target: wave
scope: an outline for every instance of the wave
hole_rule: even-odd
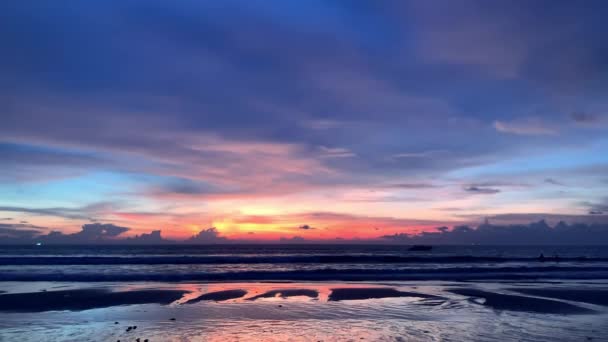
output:
[[[608,258],[574,257],[547,257],[543,259],[527,257],[497,257],[475,256],[419,256],[369,255],[319,255],[293,256],[254,256],[250,257],[236,256],[158,256],[136,257],[98,257],[94,256],[64,257],[55,256],[33,257],[0,257],[0,265],[161,265],[165,264],[169,265],[202,264],[267,264],[305,263],[322,264],[339,264],[344,263],[367,264],[426,263],[448,264],[469,263],[507,263],[511,262],[528,263],[551,262],[581,262],[585,263],[608,262]]]
[[[329,268],[312,270],[266,271],[243,271],[239,272],[197,273],[76,273],[72,274],[58,273],[8,273],[0,274],[0,281],[59,281],[82,282],[115,281],[161,281],[168,282],[191,281],[336,281],[379,281],[402,280],[456,280],[460,281],[497,279],[512,280],[541,279],[608,279],[608,267],[570,267],[548,266],[546,267],[465,267],[437,269],[333,269]]]

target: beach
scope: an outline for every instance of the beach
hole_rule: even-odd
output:
[[[603,341],[608,334],[608,250],[600,246],[438,246],[429,251],[412,251],[401,246],[359,245],[217,245],[213,246],[8,246],[0,249],[0,341],[36,342],[41,341],[212,341],[564,341]],[[546,260],[539,260],[538,253],[545,250]]]
[[[501,282],[448,282],[423,281],[419,282],[276,282],[180,283],[64,283],[56,282],[0,283],[0,310],[3,318],[0,324],[0,341],[137,341],[241,341],[253,340],[276,341],[499,341],[509,340],[528,341],[600,341],[608,335],[608,283],[599,281]]]

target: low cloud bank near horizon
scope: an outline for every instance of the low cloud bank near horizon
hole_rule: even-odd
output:
[[[411,244],[446,244],[467,245],[471,244],[480,245],[603,245],[608,244],[608,223],[578,223],[568,224],[562,221],[551,227],[545,220],[541,220],[527,224],[497,225],[486,223],[482,224],[475,228],[467,225],[456,226],[451,229],[447,227],[438,227],[435,232],[425,232],[414,235],[403,233],[382,236],[379,238],[396,243]]]
[[[338,237],[334,239],[311,239],[298,236],[284,236],[276,240],[257,240],[235,239],[224,236],[216,227],[206,228],[189,238],[182,240],[165,239],[162,235],[161,229],[129,237],[122,235],[132,229],[111,224],[95,223],[83,225],[81,231],[69,235],[54,230],[47,233],[47,228],[24,224],[0,224],[0,245],[17,244],[34,244],[38,243],[55,245],[68,244],[111,244],[134,245],[185,244],[198,244],[202,245],[251,243],[262,244],[266,243],[291,244],[397,244],[476,245],[608,245],[608,223],[603,222],[587,223],[566,223],[561,221],[551,227],[544,219],[527,224],[491,224],[487,222],[476,227],[467,225],[458,225],[451,228],[444,226],[438,227],[433,231],[415,234],[403,232],[390,235],[381,235],[376,238],[364,239]]]

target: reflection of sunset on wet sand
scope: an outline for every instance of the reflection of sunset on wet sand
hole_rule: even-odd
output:
[[[530,284],[470,284],[442,282],[427,283],[363,283],[316,282],[312,283],[223,283],[211,284],[183,283],[171,284],[153,283],[126,285],[92,284],[80,288],[103,288],[112,292],[135,293],[153,289],[188,292],[173,303],[105,307],[106,303],[99,302],[99,308],[88,308],[84,311],[47,311],[43,330],[39,325],[29,325],[34,317],[24,312],[5,312],[0,327],[0,336],[9,340],[27,330],[28,334],[19,341],[39,341],[43,336],[55,340],[86,340],[90,338],[106,340],[148,339],[152,341],[222,341],[245,340],[282,341],[332,341],[355,340],[380,341],[408,340],[425,341],[447,340],[458,341],[481,339],[489,341],[503,341],[505,334],[519,340],[530,339],[558,332],[562,341],[582,340],[585,336],[602,336],[608,332],[605,322],[608,317],[608,312],[602,301],[608,294],[604,285],[579,284],[575,282],[539,287],[536,295],[543,296],[544,290],[549,298],[539,299],[524,297],[517,288]],[[565,303],[549,297],[559,288],[566,290],[575,288],[598,298],[598,301]],[[218,298],[188,303],[192,299],[202,296],[230,293],[245,294],[228,299]],[[28,291],[50,295],[66,287],[59,284],[40,293],[40,288],[30,287]],[[0,310],[7,310],[6,302],[0,295]],[[501,329],[501,335],[487,334],[495,329]],[[17,321],[23,328],[9,328]],[[492,301],[484,304],[483,296]],[[158,300],[152,295],[149,303]],[[499,303],[501,296],[509,298]],[[127,331],[132,325],[138,328]],[[72,284],[71,290],[78,291]]]

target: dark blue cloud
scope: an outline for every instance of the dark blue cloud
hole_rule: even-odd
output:
[[[40,208],[16,206],[0,206],[0,211],[7,212],[31,214],[35,215],[55,217],[77,220],[83,220],[94,221],[99,216],[107,211],[116,209],[119,205],[117,203],[107,202],[97,202],[79,207],[54,207]]]
[[[486,187],[482,187],[474,185],[472,185],[464,188],[465,191],[469,193],[478,194],[495,194],[500,192],[500,190],[498,189]]]
[[[15,241],[29,240],[36,236],[42,234],[46,230],[45,228],[32,225],[28,224],[0,223],[0,240]]]
[[[213,187],[203,183],[190,180],[186,179],[175,178],[171,178],[166,181],[161,185],[159,190],[163,193],[179,194],[184,195],[193,195],[208,194],[212,193],[217,192]]]
[[[525,81],[515,87],[498,83],[488,76],[467,74],[467,63],[453,66],[449,59],[444,64],[428,63],[418,51],[418,28],[433,30],[444,18],[437,7],[428,9],[413,2],[396,11],[394,2],[362,6],[318,2],[295,6],[276,2],[251,4],[245,1],[232,1],[222,4],[113,1],[91,4],[69,1],[51,6],[31,3],[4,5],[3,50],[10,51],[0,65],[5,74],[14,75],[15,90],[7,94],[19,106],[23,97],[40,96],[29,92],[34,86],[57,99],[71,98],[76,94],[87,106],[96,107],[105,102],[107,110],[142,118],[152,111],[170,112],[176,124],[195,130],[211,130],[243,139],[262,138],[273,140],[325,143],[330,137],[304,128],[298,123],[318,119],[404,124],[403,130],[416,125],[415,118],[421,115],[438,117],[440,123],[446,115],[466,113],[485,121],[489,110],[498,115],[512,116],[513,99],[526,100]],[[599,3],[575,9],[587,19],[573,22],[572,7],[566,4],[552,5],[553,10],[539,17],[531,14],[546,6],[527,4],[529,12],[507,4],[494,9],[474,2],[450,13],[456,24],[471,19],[465,9],[472,9],[482,17],[505,19],[510,14],[512,21],[497,34],[513,26],[519,28],[514,34],[524,36],[534,31],[549,37],[555,21],[565,20],[568,42],[584,35],[588,44],[576,47],[587,54],[594,54],[593,46],[600,46],[602,37],[592,32],[597,19],[592,7],[605,5]],[[87,124],[90,114],[79,110],[73,114],[62,114],[75,128],[91,130],[94,126]],[[556,56],[563,46],[552,47],[549,51],[525,45],[526,55]],[[408,18],[426,19],[425,25],[408,24]],[[524,57],[521,73],[525,79],[530,61]],[[310,22],[302,13],[312,13],[320,21]],[[481,30],[492,22],[471,22]],[[426,133],[408,130],[413,139]],[[447,54],[460,48],[447,46]],[[524,105],[537,103],[537,95]],[[19,124],[8,119],[10,126]]]
[[[596,202],[583,202],[582,204],[589,209],[588,213],[592,215],[601,215],[605,213],[608,213],[608,198],[604,198],[603,200]]]
[[[450,230],[446,227],[439,227],[437,232],[425,232],[417,235],[403,234],[387,235],[380,237],[388,241],[411,244],[446,244],[467,245],[471,244],[488,245],[568,245],[572,244],[587,245],[601,245],[608,242],[608,223],[576,224],[568,224],[561,222],[552,227],[543,220],[529,224],[509,225],[497,225],[485,223],[477,227],[463,226],[457,226]]]
[[[40,231],[33,232],[30,230],[25,230],[25,232],[30,234],[24,234],[12,237],[3,241],[5,243],[9,243],[30,244],[35,242],[39,242],[47,244],[88,244],[111,243],[117,239],[122,234],[130,230],[130,228],[118,226],[113,224],[92,223],[83,225],[81,231],[70,234],[66,234],[56,231],[52,231],[47,234],[40,234]]]
[[[156,230],[149,233],[145,233],[124,239],[124,244],[141,244],[154,245],[168,243],[174,243],[173,241],[167,240],[162,237],[160,230]]]
[[[227,238],[220,235],[220,232],[214,227],[203,229],[197,234],[184,241],[187,243],[200,244],[208,244],[223,243],[228,242]]]
[[[305,230],[310,230],[315,229],[315,228],[307,224],[306,224],[299,226],[298,229]]]

